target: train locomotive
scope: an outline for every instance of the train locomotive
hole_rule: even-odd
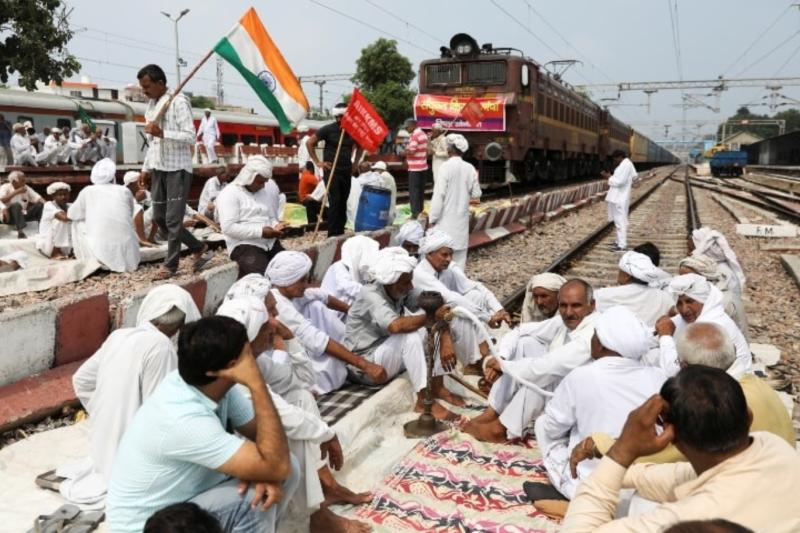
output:
[[[488,43],[481,46],[469,35],[461,33],[452,37],[449,47],[440,47],[441,57],[422,61],[419,71],[420,94],[415,98],[414,109],[419,126],[428,128],[438,121],[449,131],[458,131],[466,136],[471,147],[467,158],[477,166],[483,184],[500,183],[512,180],[521,181],[553,180],[596,177],[601,169],[610,165],[610,155],[618,148],[628,153],[639,169],[678,162],[675,156],[623,122],[562,80],[546,71],[541,65],[515,48],[497,48]]]

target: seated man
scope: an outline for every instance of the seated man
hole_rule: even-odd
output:
[[[795,530],[799,516],[796,497],[800,489],[800,458],[794,448],[775,435],[764,432],[749,433],[751,417],[741,386],[725,371],[693,364],[665,382],[659,395],[654,395],[629,415],[619,439],[601,460],[591,475],[578,487],[561,528],[564,533],[660,532],[673,523],[685,520],[701,520],[722,517],[757,531]],[[656,507],[637,516],[614,520],[622,489],[635,489],[639,495],[659,503]],[[658,465],[633,463],[640,457],[650,455],[663,449],[671,442],[687,457],[688,462]]]
[[[692,232],[692,238],[694,246],[693,255],[705,255],[717,262],[718,269],[727,276],[729,290],[740,298],[744,290],[746,278],[736,255],[723,234],[708,227],[702,227]]]
[[[45,139],[42,154],[45,164],[54,165],[65,164],[69,162],[70,152],[67,139],[63,138],[61,129],[56,127],[52,129]]]
[[[178,349],[178,370],[168,374],[135,415],[118,448],[107,499],[107,516],[110,530],[116,533],[139,533],[152,513],[171,504],[190,501],[210,512],[231,531],[274,532],[297,487],[299,473],[296,460],[291,456],[284,431],[248,341],[245,327],[229,317],[213,316],[187,325],[181,332]],[[251,401],[233,386],[238,383],[250,389]],[[228,433],[227,427],[233,428],[236,433]]]
[[[92,169],[90,177],[92,184],[82,189],[66,214],[71,221],[86,221],[78,227],[73,224],[73,242],[76,258],[83,260],[95,259],[106,266],[109,270],[117,272],[132,272],[138,268],[140,253],[137,236],[133,224],[134,199],[131,193],[124,185],[115,185],[116,164],[109,159],[102,159]]]
[[[503,442],[508,439],[521,438],[526,428],[543,410],[546,402],[561,379],[574,369],[590,360],[591,340],[594,330],[594,302],[591,286],[581,279],[570,279],[559,290],[559,314],[550,319],[536,323],[526,323],[504,336],[497,351],[499,355],[486,358],[485,365],[487,380],[494,383],[489,394],[489,406],[485,412],[469,421],[462,429],[477,439],[490,442]]]
[[[321,288],[329,294],[349,305],[356,299],[362,288],[368,281],[368,271],[378,252],[379,248],[378,242],[371,238],[364,235],[354,235],[346,240],[341,246],[341,259],[328,267],[321,284]],[[345,317],[343,313],[340,317],[343,321]]]
[[[339,516],[330,511],[329,505],[337,503],[360,504],[369,502],[372,497],[370,493],[356,494],[337,483],[324,459],[328,456],[331,467],[339,471],[343,463],[342,451],[336,434],[321,418],[319,410],[310,389],[313,384],[313,370],[305,353],[287,329],[277,321],[274,303],[268,315],[263,299],[249,295],[225,300],[218,310],[217,315],[234,318],[246,328],[251,345],[288,439],[291,452],[298,459],[300,470],[300,486],[295,498],[299,507],[311,511],[311,531],[349,531],[348,527],[355,527],[354,531],[359,531],[367,526]],[[284,350],[286,346],[282,335],[286,335],[286,341],[292,345],[290,357]],[[279,374],[290,374],[290,380],[275,380]],[[305,364],[294,365],[301,357],[305,359]],[[248,391],[243,387],[238,386],[246,396]],[[277,361],[291,359],[289,364]],[[270,382],[276,382],[277,387],[273,388]]]
[[[489,336],[485,326],[496,328],[504,321],[510,324],[510,317],[495,296],[483,284],[468,279],[459,267],[452,263],[454,242],[446,233],[438,230],[429,230],[420,245],[420,260],[414,272],[415,286],[420,289],[439,292],[450,307],[463,309],[464,314],[457,312],[450,324],[450,330],[457,355],[465,367],[473,365],[477,366],[477,372],[472,367],[468,372],[475,373],[480,371],[479,363],[489,352]]]
[[[277,254],[269,264],[266,275],[273,287],[272,291],[281,320],[298,339],[305,349],[312,361],[316,378],[315,391],[324,394],[340,388],[347,379],[347,364],[358,367],[377,383],[386,382],[386,373],[384,369],[355,354],[343,346],[345,327],[334,311],[347,312],[348,306],[320,289],[309,288],[307,280],[312,264],[311,260],[304,252],[284,251]]]
[[[538,322],[552,318],[558,312],[558,293],[561,287],[566,282],[565,278],[557,274],[548,272],[544,272],[533,276],[526,287],[526,291],[522,309],[521,322]]]
[[[711,323],[695,322],[689,325],[676,335],[676,345],[681,369],[693,365],[702,365],[723,370],[737,380],[742,388],[749,409],[752,413],[752,423],[749,431],[767,431],[780,437],[793,447],[795,443],[795,433],[789,414],[777,393],[757,375],[743,372],[737,361],[734,345],[730,338],[720,326]],[[576,463],[585,458],[606,454],[614,441],[611,436],[601,433],[594,433],[573,449],[572,461]],[[660,463],[684,461],[688,460],[671,444],[657,454],[641,458],[636,462],[649,462]]]
[[[596,465],[596,460],[581,463],[576,476],[570,474],[570,451],[580,442],[594,431],[601,431],[614,435],[620,434],[628,413],[658,391],[666,378],[661,370],[641,363],[640,358],[647,352],[651,333],[647,326],[628,309],[622,306],[615,306],[600,314],[594,321],[594,334],[591,340],[591,352],[592,362],[574,369],[560,383],[535,425],[536,437],[551,486],[546,484],[525,482],[525,490],[532,501],[572,498],[579,483],[588,476]]]
[[[176,285],[166,284],[151,289],[138,310],[136,326],[118,329],[112,332],[97,352],[81,365],[72,380],[75,393],[88,414],[90,426],[88,459],[58,469],[57,475],[68,478],[60,488],[62,495],[76,503],[92,503],[103,498],[119,443],[140,406],[153,392],[165,376],[177,367],[177,357],[171,339],[188,322],[199,320],[200,314],[190,294]]]
[[[23,239],[28,237],[23,230],[29,221],[37,221],[41,218],[44,202],[41,196],[26,184],[26,175],[20,171],[11,171],[8,176],[8,182],[0,185],[0,202],[6,206],[7,212],[7,223],[16,227],[18,238]]]
[[[418,253],[420,243],[424,236],[425,231],[421,224],[415,220],[411,220],[402,225],[392,238],[392,245],[402,247],[412,256],[416,257]]]
[[[61,182],[54,182],[47,187],[47,193],[50,198],[44,205],[39,223],[39,231],[36,241],[37,249],[45,256],[54,259],[67,259],[72,252],[71,224],[66,212],[70,195],[71,188],[68,184]]]
[[[198,212],[204,216],[214,220],[218,221],[218,215],[215,202],[220,193],[231,180],[231,176],[224,165],[220,165],[216,170],[217,174],[207,179],[202,189],[198,204]]]
[[[673,296],[660,286],[667,284],[670,277],[666,272],[654,266],[649,257],[643,254],[631,250],[623,254],[618,264],[617,286],[601,288],[595,291],[595,298],[598,311],[603,311],[611,307],[620,305],[628,307],[641,321],[652,327],[659,318],[669,313],[673,306]]]
[[[283,249],[278,239],[283,236],[284,224],[280,222],[279,211],[279,188],[272,179],[272,165],[264,156],[254,156],[249,158],[247,163],[232,182],[219,193],[215,205],[219,221],[230,258],[239,265],[239,277],[252,273],[263,274],[272,258]]]
[[[421,291],[414,288],[413,277],[417,260],[398,247],[391,247],[380,250],[369,271],[373,281],[365,286],[354,303],[347,318],[346,346],[360,356],[384,368],[388,377],[393,377],[405,369],[417,395],[416,412],[422,412],[427,382],[427,367],[424,345],[427,337],[425,327],[427,318],[425,313],[406,315],[406,310],[419,311],[417,299]],[[449,336],[446,331],[441,337],[441,346],[434,369],[433,392],[435,396],[457,406],[465,405],[463,399],[447,390],[443,382],[443,374],[455,368],[455,356]],[[432,411],[433,416],[439,419],[455,418],[454,414],[435,401]],[[355,380],[372,385],[377,384],[363,373],[351,368],[351,375]],[[449,310],[443,305],[436,313],[440,319]]]
[[[672,336],[694,321],[714,323],[722,327],[732,340],[736,348],[736,356],[742,372],[750,372],[752,367],[752,358],[748,343],[733,321],[724,311],[722,293],[701,276],[696,274],[686,274],[673,278],[669,286],[670,292],[677,296],[676,308],[679,314],[673,317],[664,316],[657,321],[655,326],[659,347],[648,355],[648,362],[660,367],[670,376],[675,375],[679,369],[678,356]]]
[[[10,141],[10,145],[13,156],[13,165],[18,166],[38,166],[36,160],[36,153],[31,144],[30,138],[26,135],[26,129],[24,125],[20,123],[15,123],[12,128],[13,134]]]

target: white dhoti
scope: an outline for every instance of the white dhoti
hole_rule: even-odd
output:
[[[72,230],[70,222],[64,222],[54,218],[49,229],[44,233],[39,233],[36,238],[36,246],[38,250],[48,257],[52,256],[53,251],[57,248],[61,250],[62,254],[69,255],[72,248]]]
[[[312,300],[307,300],[296,308],[315,328],[329,336],[331,340],[342,343],[345,336],[345,325],[339,318],[336,312],[329,309],[323,302]],[[319,354],[309,354],[316,378],[316,386],[319,392],[326,393],[339,389],[345,383],[347,376],[347,365],[342,361],[323,352]],[[293,303],[298,302],[294,299]]]
[[[294,500],[300,509],[316,510],[324,500],[324,496],[318,472],[326,463],[321,456],[320,444],[326,441],[310,438],[302,439],[303,436],[316,437],[314,434],[304,435],[300,432],[296,431],[291,432],[287,430],[288,443],[292,454],[298,459],[301,475],[300,485],[294,496]],[[297,389],[285,395],[284,399],[291,404],[316,417],[321,419],[319,410],[315,400],[310,391],[303,389]]]
[[[608,213],[608,220],[614,223],[616,231],[616,241],[618,246],[622,248],[627,247],[628,210],[628,206],[616,203],[609,202],[607,203]]]
[[[215,150],[215,146],[217,142],[217,138],[213,135],[203,134],[203,142],[206,148],[207,155],[209,163],[217,161],[217,156]]]
[[[427,367],[424,349],[424,343],[426,339],[426,330],[422,328],[414,332],[396,334],[390,336],[370,354],[366,355],[366,359],[384,368],[389,379],[406,370],[415,392],[419,392],[427,386]],[[434,375],[443,375],[441,366],[438,362],[434,370]]]

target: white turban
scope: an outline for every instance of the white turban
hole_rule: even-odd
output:
[[[344,106],[337,106],[332,109],[331,113],[333,117],[341,116],[345,113],[347,108]]]
[[[127,171],[123,177],[123,182],[126,186],[136,182],[140,179],[141,173],[136,171]]]
[[[98,185],[115,183],[116,165],[110,158],[104,158],[95,164],[91,171],[90,179],[93,184]]]
[[[708,256],[703,254],[698,254],[696,255],[689,256],[681,260],[678,267],[686,267],[694,271],[708,280],[715,283],[728,276],[719,270],[717,262]]]
[[[445,139],[448,146],[454,147],[462,153],[467,151],[469,145],[466,139],[463,135],[451,133],[446,135]]]
[[[707,301],[711,293],[712,285],[703,277],[698,274],[691,273],[682,275],[673,278],[669,285],[669,289],[671,293],[677,296],[683,294],[694,300],[704,303]]]
[[[363,235],[356,235],[346,240],[343,244],[341,250],[341,260],[347,267],[354,281],[361,284],[366,283],[366,278],[369,268],[369,261],[378,253],[379,247],[378,242],[371,238]]]
[[[693,231],[692,237],[695,248],[692,255],[705,254],[719,263],[723,262],[727,263],[730,268],[738,279],[740,286],[743,290],[746,279],[742,268],[738,261],[737,256],[730,246],[726,238],[719,231],[713,230],[707,227],[703,227]]]
[[[211,109],[209,108],[204,108],[203,112],[205,113],[206,112],[210,113],[211,111]]]
[[[393,238],[393,245],[400,246],[405,242],[409,242],[418,246],[424,235],[424,230],[422,226],[419,222],[412,220],[403,224]]]
[[[232,318],[244,326],[247,332],[248,338],[251,342],[256,338],[263,325],[266,323],[269,317],[263,299],[251,295],[242,297],[232,300],[225,300],[219,308],[216,314],[219,316],[224,316]]]
[[[620,259],[618,266],[620,270],[626,273],[634,278],[647,284],[652,287],[659,287],[663,284],[664,280],[670,277],[667,273],[655,266],[647,255],[632,250],[626,252]]]
[[[61,182],[55,182],[48,185],[46,190],[47,194],[51,196],[55,194],[57,191],[62,190],[71,191],[71,187],[67,183]]]
[[[11,253],[4,256],[0,257],[0,261],[7,262],[13,261],[17,263],[22,270],[28,267],[29,257],[27,253],[23,251],[16,251]]]
[[[369,271],[370,275],[375,282],[385,286],[396,282],[403,273],[409,273],[413,271],[417,264],[417,260],[409,255],[406,250],[400,247],[388,247],[379,251],[375,260],[372,264]]]
[[[225,300],[237,299],[244,296],[254,296],[264,301],[271,288],[271,284],[269,280],[262,275],[255,273],[251,273],[238,280],[230,287],[225,296]]]
[[[652,334],[645,324],[626,307],[622,306],[614,306],[599,315],[594,324],[595,332],[601,345],[625,358],[638,360],[648,351],[650,338]]]
[[[198,321],[201,317],[200,313],[194,301],[189,292],[179,286],[172,284],[163,284],[156,287],[150,290],[142,302],[137,315],[137,327],[160,317],[175,307],[181,310],[185,315],[185,323]]]
[[[383,161],[376,161],[371,167],[372,170],[386,171],[387,170],[387,166],[385,162]]]
[[[553,273],[545,272],[533,276],[528,285],[529,290],[538,287],[554,292],[559,291],[562,285],[565,284],[567,280],[563,276]]]
[[[232,183],[237,185],[244,186],[252,184],[258,174],[267,179],[272,177],[273,171],[271,162],[264,156],[257,155],[249,158],[247,162],[242,168],[237,176]]]
[[[455,249],[455,244],[452,238],[442,230],[432,229],[427,231],[424,238],[421,240],[419,252],[421,256],[423,256],[440,249],[440,248],[447,247],[451,249]]]
[[[311,258],[306,253],[295,251],[281,251],[272,258],[267,267],[266,272],[266,276],[275,287],[285,287],[291,285],[307,276],[312,266]]]

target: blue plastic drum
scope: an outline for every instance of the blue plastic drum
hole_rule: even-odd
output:
[[[370,231],[384,228],[388,222],[391,199],[391,194],[389,190],[368,185],[363,187],[359,200],[355,223],[355,231]]]

